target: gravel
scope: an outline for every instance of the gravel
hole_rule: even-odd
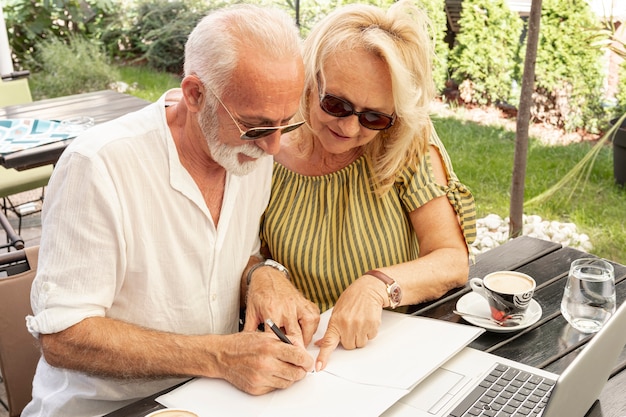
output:
[[[544,220],[539,215],[523,215],[523,235],[529,236],[554,242],[587,252],[591,251],[593,247],[588,235],[582,233],[578,233],[576,225],[573,223]],[[473,254],[476,255],[491,249],[504,243],[509,240],[509,218],[502,218],[495,214],[490,214],[485,217],[477,220],[477,239],[470,248]]]

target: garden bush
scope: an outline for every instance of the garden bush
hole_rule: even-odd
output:
[[[503,0],[464,0],[459,23],[461,29],[456,38],[449,60],[452,78],[459,86],[461,99],[464,103],[483,105],[496,104],[501,102],[510,103],[514,100],[513,85],[520,82],[514,78],[518,71],[521,43],[520,39],[523,23],[518,14],[511,11]]]
[[[32,64],[31,57],[37,53],[38,47],[43,40],[57,39],[68,43],[71,38],[78,35],[90,38],[98,38],[103,27],[103,23],[113,12],[114,4],[108,1],[98,0],[59,0],[55,1],[43,0],[8,0],[3,4],[3,8],[10,44],[14,57],[15,68],[36,71],[38,68],[30,68],[26,66]]]
[[[416,2],[428,15],[431,21],[432,26],[431,30],[434,43],[434,48],[435,56],[433,62],[433,79],[438,92],[442,91],[448,78],[448,63],[449,47],[445,40],[447,29],[447,18],[444,5],[444,0],[417,0]]]
[[[144,0],[132,5],[130,9],[120,12],[117,19],[110,22],[102,35],[102,40],[111,55],[124,60],[139,61],[145,62],[152,68],[177,74],[181,73],[184,60],[184,45],[190,32],[200,19],[212,9],[222,7],[228,3],[222,2],[213,2],[209,3],[198,0],[190,1]]]
[[[542,13],[536,67],[536,79],[533,114],[534,119],[562,128],[566,131],[573,131],[580,127],[592,132],[598,132],[603,116],[603,110],[601,106],[603,78],[601,67],[603,53],[600,49],[591,46],[592,30],[599,25],[586,0],[543,0]]]
[[[617,105],[612,116],[616,117],[620,116],[626,112],[626,61],[623,61],[619,68],[619,75],[618,90],[616,94]]]
[[[37,45],[37,53],[33,56],[34,64],[39,70],[32,74],[30,78],[31,89],[35,99],[41,99],[107,89],[110,83],[117,81],[119,77],[118,71],[107,62],[106,56],[95,41],[79,36],[72,36],[68,43],[56,38],[42,41]]]

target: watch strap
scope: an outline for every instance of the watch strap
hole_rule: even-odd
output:
[[[387,293],[389,301],[389,308],[395,309],[398,305],[400,301],[401,295],[401,290],[396,281],[384,273],[378,270],[370,270],[364,275],[370,275],[375,277],[381,281],[386,285]],[[397,294],[400,298],[394,300],[394,294],[391,293],[393,288]]]
[[[389,286],[396,282],[390,277],[382,272],[378,270],[371,270],[367,272],[366,271],[366,275],[370,275],[376,277],[388,286]]]

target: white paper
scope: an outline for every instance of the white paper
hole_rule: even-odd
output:
[[[202,378],[194,380],[175,390],[158,398],[158,402],[169,408],[183,408],[194,412],[201,417],[230,416],[288,417],[353,416],[379,416],[389,407],[409,392],[409,391],[375,386],[357,385],[324,372],[307,374],[307,377],[285,390],[280,390],[261,396],[252,396],[238,390],[225,381]]]
[[[434,319],[391,312],[383,309],[381,325],[377,337],[369,341],[364,349],[346,350],[339,346],[331,355],[325,371],[357,383],[405,389],[409,389],[427,376],[483,332],[481,328]],[[330,315],[325,313],[321,317],[319,329],[312,340],[317,340],[322,337],[327,326]],[[312,344],[307,350],[316,358],[319,349]]]
[[[210,417],[228,415],[263,416],[320,416],[339,415],[378,416],[405,395],[417,384],[483,332],[482,328],[421,317],[415,317],[384,310],[378,335],[362,349],[348,350],[338,347],[331,355],[326,369],[318,373],[310,373],[302,380],[285,390],[280,390],[261,396],[248,395],[222,380],[203,378],[196,379],[156,399],[168,408],[184,408],[195,412],[201,417]],[[323,336],[331,314],[331,309],[323,314],[314,341]],[[312,343],[307,350],[316,358],[319,349]]]

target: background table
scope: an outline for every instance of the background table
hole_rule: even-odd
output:
[[[0,108],[0,118],[9,119],[28,118],[50,120],[61,120],[79,116],[88,116],[93,118],[96,125],[140,109],[151,103],[136,97],[111,90],[104,90],[95,92],[74,95],[37,101],[20,105],[8,106]],[[0,164],[7,168],[14,168],[18,170],[22,170],[56,163],[61,154],[71,141],[71,139],[52,143],[0,156]]]
[[[591,255],[556,243],[528,237],[520,237],[478,256],[476,262],[470,269],[470,277],[480,277],[497,270],[515,270],[526,273],[535,278],[537,285],[534,298],[544,310],[541,319],[533,325],[519,332],[503,333],[486,332],[469,345],[474,348],[560,374],[593,336],[581,333],[573,329],[560,314],[560,304],[570,264],[573,260]],[[588,413],[586,417],[626,417],[626,349],[624,349],[614,369],[612,376],[602,391],[601,396]],[[452,312],[459,298],[472,290],[467,286],[453,291],[433,302],[401,308],[400,311],[454,322],[465,322]],[[151,411],[162,407],[154,401],[156,394],[107,415],[106,417],[143,417]],[[626,266],[614,263],[618,306],[626,300]]]

